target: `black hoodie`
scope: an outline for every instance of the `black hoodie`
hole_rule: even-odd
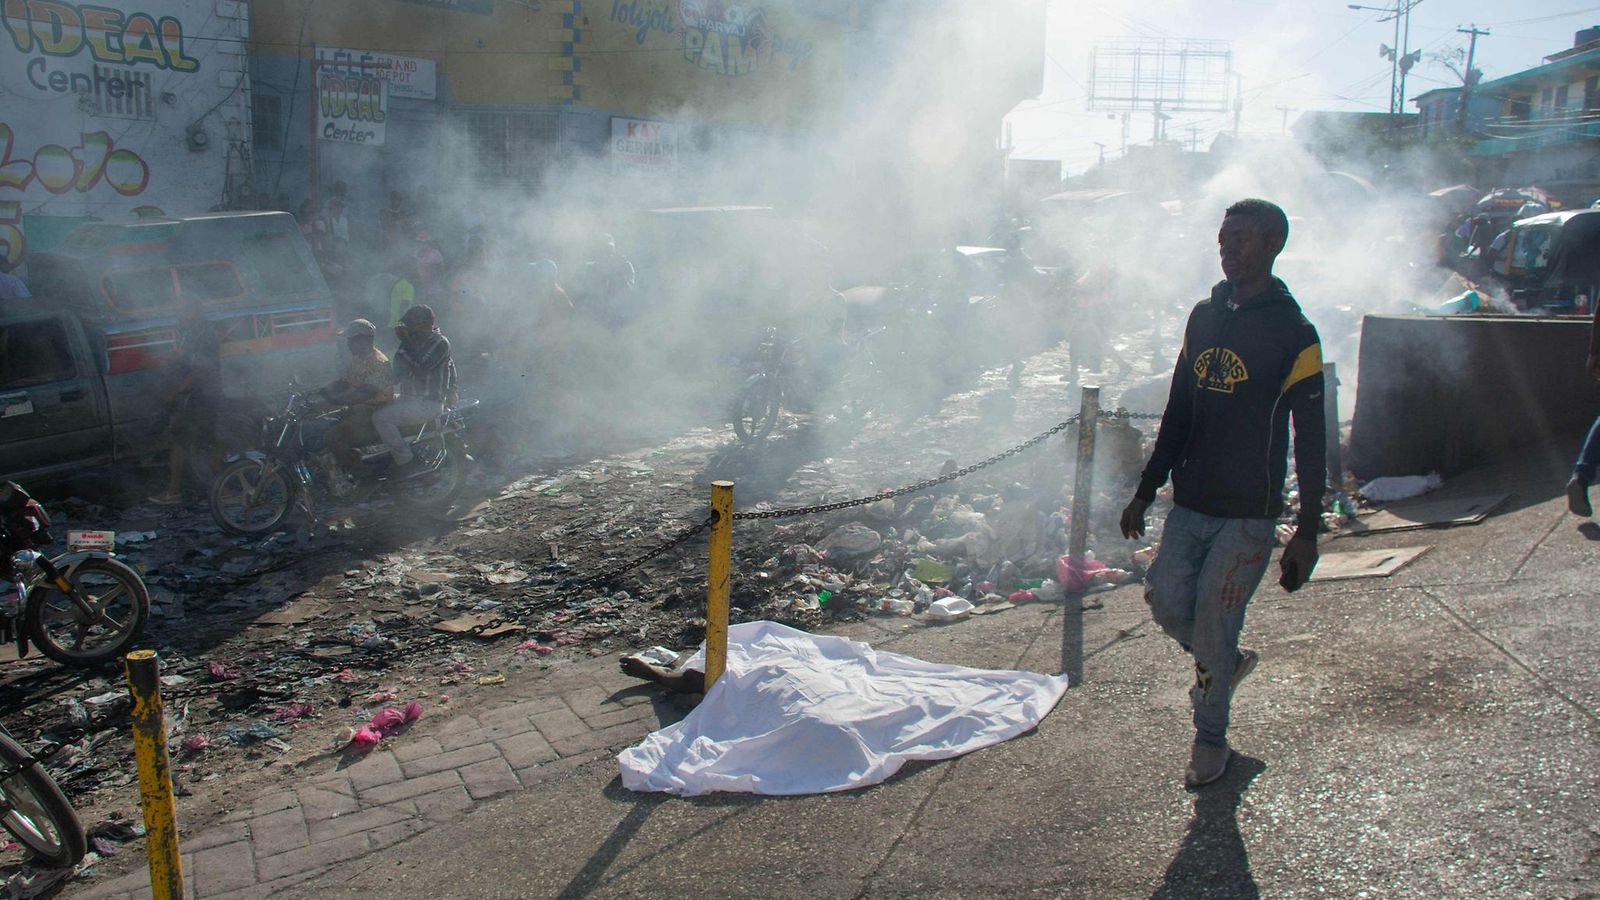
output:
[[[1322,363],[1319,337],[1282,281],[1274,278],[1269,289],[1236,308],[1232,302],[1232,286],[1224,280],[1191,312],[1156,444],[1135,496],[1149,502],[1171,473],[1176,504],[1200,513],[1225,518],[1276,518],[1281,514],[1287,465],[1288,427],[1291,411],[1295,427],[1295,454],[1300,490],[1300,534],[1314,538],[1319,527],[1326,474]]]

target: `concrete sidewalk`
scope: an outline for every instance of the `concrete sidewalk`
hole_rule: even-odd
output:
[[[1392,578],[1315,585],[1292,596],[1264,586],[1253,603],[1245,639],[1263,658],[1235,704],[1234,761],[1225,780],[1193,794],[1180,786],[1189,738],[1187,661],[1150,621],[1137,586],[1101,595],[1106,608],[1071,617],[1059,606],[1036,605],[943,627],[881,617],[843,629],[850,636],[922,658],[977,666],[1054,672],[1075,666],[1080,645],[1084,677],[1035,733],[950,762],[911,767],[878,788],[824,796],[777,798],[723,795],[689,801],[622,790],[611,754],[677,715],[653,690],[618,674],[614,657],[578,663],[470,716],[429,722],[362,760],[309,774],[304,782],[184,841],[195,897],[795,896],[1192,896],[1574,897],[1600,894],[1600,618],[1592,583],[1599,530],[1564,513],[1560,454],[1542,453],[1519,465],[1471,474],[1447,486],[1445,495],[1512,491],[1512,503],[1480,526],[1331,540],[1322,552],[1432,544],[1434,550]],[[148,896],[144,873],[68,892],[83,897]]]

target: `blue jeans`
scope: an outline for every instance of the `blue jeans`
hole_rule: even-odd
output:
[[[1167,517],[1159,549],[1148,575],[1145,595],[1155,621],[1194,658],[1197,682],[1191,691],[1196,743],[1225,746],[1230,707],[1231,682],[1239,661],[1238,638],[1244,624],[1246,605],[1263,577],[1275,542],[1275,519],[1234,519],[1209,516],[1178,506]]]
[[[1573,476],[1578,482],[1587,487],[1595,483],[1597,471],[1600,467],[1600,417],[1597,417],[1586,438],[1574,468]]]

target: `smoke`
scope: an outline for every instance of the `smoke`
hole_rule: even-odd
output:
[[[1026,22],[1040,7],[1025,1],[1005,4],[1016,15],[963,3],[931,12],[919,4],[883,3],[858,33],[844,35],[849,66],[833,81],[807,69],[818,60],[797,63],[794,87],[769,106],[746,102],[736,124],[701,96],[639,116],[672,129],[677,165],[657,174],[626,171],[608,154],[560,150],[532,183],[514,184],[484,176],[504,163],[472,136],[453,132],[430,149],[437,173],[460,173],[448,191],[410,192],[420,227],[452,262],[481,241],[484,257],[462,272],[460,291],[444,282],[431,298],[457,350],[465,391],[492,399],[519,447],[564,446],[569,432],[654,436],[723,421],[751,370],[747,360],[770,325],[804,342],[796,352],[815,383],[795,383],[797,404],[828,414],[845,399],[828,393],[864,352],[852,342],[866,321],[924,315],[927,291],[890,292],[886,304],[904,303],[904,311],[852,310],[835,290],[932,278],[925,263],[961,244],[993,243],[1002,220],[1000,125],[1005,111],[1027,93],[1029,54],[1007,55],[1006,48],[1042,38]],[[913,382],[951,388],[939,375],[955,351],[965,366],[979,360],[1006,363],[982,336],[947,330],[910,349],[903,332],[879,338],[878,361],[895,385]],[[618,263],[596,258],[604,233],[636,272],[634,289],[618,295],[606,275]],[[540,261],[550,261],[576,310],[561,316],[532,275]],[[873,399],[895,414],[925,408],[922,392],[883,390]]]

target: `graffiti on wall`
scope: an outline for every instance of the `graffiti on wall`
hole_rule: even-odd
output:
[[[642,46],[653,33],[673,35],[682,48],[685,61],[701,70],[729,77],[749,75],[769,63],[778,62],[794,72],[812,56],[812,42],[786,35],[773,25],[763,7],[724,0],[612,0],[610,21],[634,28],[634,41]]]
[[[40,144],[31,153],[18,147],[14,131],[8,123],[0,122],[0,268],[9,271],[19,265],[26,253],[26,242],[21,229],[22,206],[19,199],[8,199],[8,191],[20,193],[36,185],[54,196],[70,192],[87,193],[102,187],[125,197],[141,196],[149,185],[150,169],[144,159],[130,149],[116,147],[109,133],[102,131],[81,133],[79,144],[71,148],[56,144]]]
[[[53,0],[5,0],[0,7],[0,17],[16,49],[25,54],[37,53],[59,59],[70,59],[86,52],[97,62],[129,67],[143,65],[184,73],[199,71],[199,62],[189,53],[181,21],[171,16],[156,17],[142,12],[129,12],[88,4],[75,4]]]

